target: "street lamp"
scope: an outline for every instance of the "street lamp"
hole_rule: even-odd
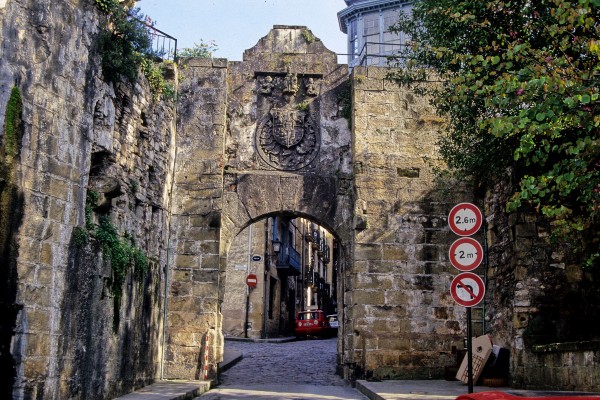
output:
[[[281,243],[278,239],[274,239],[272,242],[272,246],[273,252],[275,255],[279,254],[279,253],[281,250]]]

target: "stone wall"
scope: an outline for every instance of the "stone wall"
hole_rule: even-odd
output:
[[[264,227],[265,221],[260,221],[243,230],[233,241],[228,252],[223,304],[222,303],[223,323],[223,334],[238,337],[244,337],[244,323],[246,319],[246,296],[249,290],[248,327],[247,333],[249,338],[260,338],[262,329],[263,299],[265,291],[264,284],[264,246],[265,242],[264,233]],[[247,274],[255,274],[258,279],[256,287],[249,289],[245,281]],[[260,260],[252,260],[249,254],[262,256]]]
[[[515,387],[537,389],[585,390],[596,391],[600,390],[598,376],[599,367],[593,356],[597,351],[597,342],[588,342],[600,336],[599,326],[590,322],[598,319],[597,279],[594,271],[586,271],[582,269],[576,256],[566,247],[558,247],[548,242],[549,228],[546,222],[534,213],[517,213],[508,215],[503,211],[511,188],[508,182],[500,182],[486,195],[486,211],[489,228],[488,233],[490,266],[488,276],[487,316],[489,331],[495,343],[510,350],[510,383]]]
[[[520,365],[513,374],[512,385],[524,388],[532,388],[546,390],[555,390],[559,388],[563,390],[587,391],[600,392],[600,371],[597,361],[600,356],[600,343],[596,341],[587,341],[585,342],[575,342],[547,345],[534,346],[527,358],[527,364]]]
[[[352,72],[353,118],[353,147],[356,197],[355,210],[355,247],[352,266],[344,275],[345,313],[343,321],[344,363],[349,377],[362,377],[382,379],[424,379],[442,377],[445,366],[453,365],[452,346],[462,347],[462,338],[465,333],[464,308],[456,306],[449,293],[450,283],[455,274],[447,259],[447,252],[452,240],[447,227],[447,214],[454,203],[473,198],[460,185],[436,180],[433,168],[442,166],[435,148],[437,137],[444,128],[444,121],[435,115],[427,100],[384,79],[389,69],[377,67],[356,67]]]
[[[21,146],[13,182],[17,191],[22,219],[13,225],[9,262],[2,261],[2,269],[10,264],[9,279],[1,282],[11,294],[2,299],[2,385],[0,397],[17,399],[112,398],[153,381],[158,377],[162,326],[164,282],[163,268],[166,262],[168,191],[173,160],[174,111],[172,106],[153,102],[147,84],[143,79],[136,86],[120,85],[114,87],[102,81],[99,55],[94,53],[99,26],[99,15],[93,1],[12,0],[1,4],[0,19],[2,42],[0,49],[0,118],[4,121],[9,94],[16,87],[22,96]],[[92,232],[102,215],[109,217],[122,243],[136,246],[150,261],[148,271],[142,274],[126,273],[122,286],[113,287],[115,276],[107,259],[107,250],[97,243]],[[86,213],[86,202],[92,191],[99,198]],[[17,210],[1,209],[3,215]]]

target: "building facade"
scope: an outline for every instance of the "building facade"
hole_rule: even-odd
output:
[[[293,336],[295,317],[298,312],[307,309],[321,309],[327,314],[337,313],[337,272],[334,266],[337,258],[334,252],[334,240],[332,234],[317,224],[301,218],[289,218],[277,216],[269,218],[251,225],[240,233],[233,241],[229,252],[226,275],[224,300],[222,305],[223,323],[223,332],[225,336],[259,338]]]
[[[341,31],[347,34],[348,42],[347,50],[349,67],[352,68],[358,65],[365,66],[375,65],[382,66],[387,65],[387,57],[396,53],[407,40],[406,34],[391,32],[389,27],[397,22],[400,11],[410,13],[412,1],[402,0],[345,0],[348,7],[338,13],[338,19]]]

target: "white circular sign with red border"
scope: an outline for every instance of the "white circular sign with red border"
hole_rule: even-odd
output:
[[[450,292],[454,300],[460,305],[466,307],[472,307],[478,304],[482,301],[485,294],[485,288],[483,280],[476,274],[469,272],[463,272],[456,276],[453,280],[451,284]]]
[[[463,237],[456,240],[451,246],[449,250],[449,260],[454,267],[460,271],[472,271],[480,265],[483,259],[483,249],[480,243],[475,239],[468,237]]]
[[[483,218],[480,209],[472,203],[459,203],[451,209],[448,218],[448,223],[451,230],[454,233],[461,236],[470,236],[477,232],[481,227]]]

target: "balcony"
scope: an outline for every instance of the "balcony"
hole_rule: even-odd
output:
[[[276,264],[277,271],[287,275],[300,275],[301,271],[300,255],[295,249],[291,247],[286,247],[288,248],[283,248],[277,259]]]

